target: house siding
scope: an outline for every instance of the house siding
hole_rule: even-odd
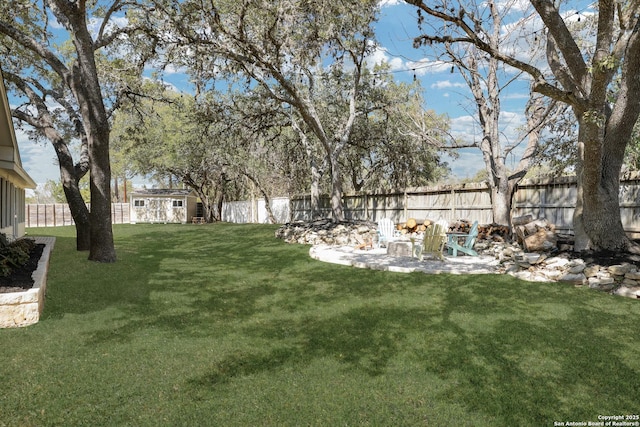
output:
[[[21,237],[25,234],[25,190],[14,186],[11,182],[4,178],[0,177],[0,232],[10,237],[16,238]]]
[[[25,232],[25,188],[35,188],[36,184],[23,168],[20,157],[8,99],[4,79],[0,69],[0,232],[5,234],[11,239],[22,237]]]

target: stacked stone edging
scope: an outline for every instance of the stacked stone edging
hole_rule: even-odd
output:
[[[318,245],[322,244],[342,246],[354,246],[369,243],[374,243],[377,238],[377,225],[375,222],[358,220],[334,222],[329,219],[318,219],[318,220],[307,222],[295,222],[284,224],[276,231],[275,236],[282,239],[288,243],[292,243]]]
[[[572,283],[578,286],[588,286],[593,289],[633,298],[640,299],[640,268],[638,264],[626,263],[607,265],[601,265],[594,263],[590,263],[569,253],[563,253],[556,255],[546,252],[526,252],[517,245],[508,243],[499,243],[481,242],[475,246],[480,253],[489,254],[499,260],[501,265],[499,272],[511,275],[520,279],[530,281],[551,281]]]

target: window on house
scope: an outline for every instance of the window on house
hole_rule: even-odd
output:
[[[183,200],[173,200],[173,207],[176,208],[183,207]]]
[[[136,199],[135,201],[134,199],[134,207],[144,207],[145,205],[145,201],[140,199]]]

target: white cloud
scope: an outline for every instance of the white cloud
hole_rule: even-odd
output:
[[[480,170],[484,169],[484,163],[479,149],[475,148],[468,148],[466,149],[461,149],[457,151],[458,156],[455,158],[445,154],[442,158],[445,161],[449,164],[453,176],[459,178],[473,178]]]
[[[472,177],[480,170],[484,168],[481,152],[478,148],[457,149],[459,157],[455,159],[446,158],[451,167],[453,175],[460,178]],[[520,141],[526,121],[524,114],[516,112],[502,111],[500,117],[500,141],[503,149]],[[451,134],[462,143],[469,143],[480,142],[482,135],[482,130],[478,122],[477,118],[471,115],[466,115],[451,119]],[[517,162],[522,154],[524,146],[519,146],[506,159],[509,167],[513,167]]]
[[[523,12],[531,9],[531,2],[528,0],[500,0],[495,3],[499,10],[502,9],[507,9],[511,12]]]
[[[106,26],[106,34],[117,29],[124,28],[129,25],[129,19],[125,16],[111,16]],[[87,27],[94,37],[96,37],[103,23],[103,18],[90,17],[88,21]]]
[[[415,70],[416,75],[422,76],[424,75],[444,72],[450,70],[452,64],[442,61],[436,60],[425,59],[427,58],[416,61],[408,61],[406,64],[407,68],[411,70]]]
[[[500,99],[503,101],[510,100],[528,100],[530,96],[531,95],[527,92],[522,92],[518,93],[510,93],[502,95],[501,95]]]
[[[449,80],[440,80],[430,85],[430,88],[435,89],[443,89],[458,88],[462,88],[466,87],[466,85],[462,83],[453,83]]]
[[[400,0],[380,0],[378,4],[380,8],[385,7],[395,6],[400,4],[403,2]]]
[[[26,133],[20,129],[16,129],[16,137],[23,167],[36,183],[45,183],[49,180],[59,180],[60,175],[55,152],[50,143],[46,142],[36,142],[30,139]]]
[[[451,134],[462,142],[469,143],[478,141],[481,137],[481,129],[476,118],[470,115],[466,115],[450,119]]]
[[[388,50],[381,46],[376,46],[372,53],[367,57],[366,62],[371,68],[376,65],[380,65],[384,63],[389,64],[391,71],[401,70],[406,68],[404,62],[401,58],[393,57],[388,54]]]
[[[177,66],[174,64],[168,63],[163,69],[163,71],[167,74],[186,74],[187,70],[187,68],[183,66]]]
[[[523,113],[519,112],[502,111],[500,115],[500,136],[502,147],[518,142],[522,136],[526,123],[526,119]],[[450,123],[451,127],[451,134],[464,143],[478,142],[482,137],[482,130],[478,121],[477,117],[470,115],[466,115],[452,118]]]

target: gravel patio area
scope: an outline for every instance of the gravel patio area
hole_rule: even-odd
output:
[[[443,261],[433,257],[425,256],[423,261],[410,257],[388,255],[386,248],[377,248],[365,250],[355,248],[348,246],[333,246],[317,245],[310,248],[309,255],[314,259],[325,262],[351,266],[358,268],[366,268],[370,269],[404,273],[417,272],[432,274],[446,273],[453,274],[487,274],[496,273],[498,269],[498,260],[490,256],[445,256]]]

